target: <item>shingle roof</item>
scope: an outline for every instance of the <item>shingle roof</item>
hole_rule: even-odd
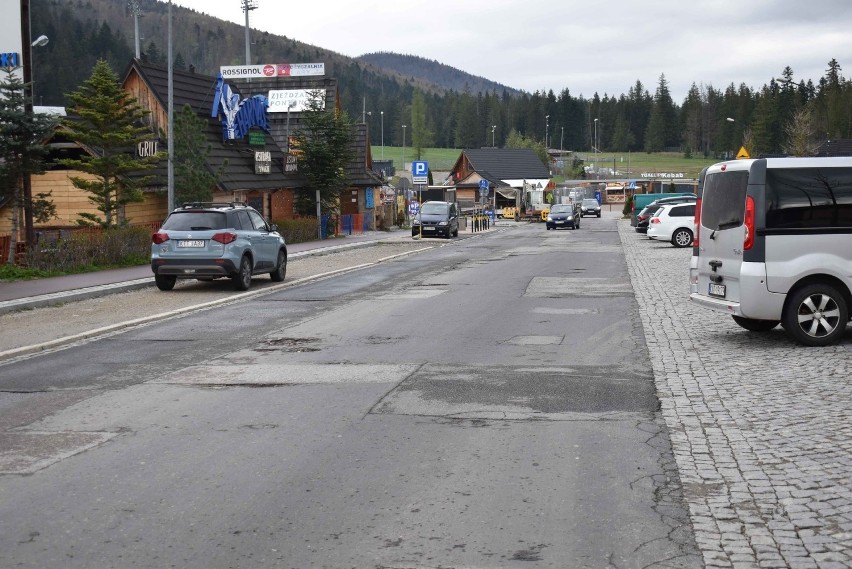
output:
[[[493,181],[511,179],[537,179],[550,178],[550,171],[532,149],[515,149],[483,148],[481,149],[471,149],[463,151],[473,169],[488,179]]]

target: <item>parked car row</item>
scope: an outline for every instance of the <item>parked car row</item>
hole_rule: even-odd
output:
[[[694,222],[696,207],[696,197],[681,196],[680,197],[662,198],[647,205],[637,216],[636,232],[645,234],[652,239],[671,242],[674,247],[687,247],[692,245],[696,229]]]

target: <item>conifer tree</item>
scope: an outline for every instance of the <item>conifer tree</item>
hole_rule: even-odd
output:
[[[56,209],[50,198],[50,194],[41,193],[29,199],[24,195],[23,182],[25,177],[43,172],[47,155],[47,147],[42,143],[55,126],[55,121],[49,116],[26,112],[25,105],[26,96],[25,85],[14,72],[14,68],[4,68],[5,77],[0,82],[0,197],[10,199],[12,206],[12,227],[9,251],[4,251],[7,263],[14,263],[17,246],[21,211],[29,210],[34,221],[43,222],[55,216]]]
[[[347,186],[346,168],[351,160],[354,135],[347,114],[336,109],[325,109],[324,90],[312,92],[313,97],[309,98],[306,110],[301,113],[301,124],[299,130],[293,136],[295,147],[300,155],[298,169],[308,180],[309,188],[298,193],[296,197],[296,208],[299,213],[305,215],[316,215],[316,190],[320,193],[321,211],[327,213],[336,213],[339,209],[340,192]]]
[[[64,166],[93,175],[95,180],[71,177],[73,185],[89,193],[89,199],[104,216],[87,213],[81,213],[77,223],[86,226],[99,225],[106,228],[126,224],[124,205],[143,201],[142,187],[151,181],[151,176],[144,176],[144,172],[154,168],[161,156],[135,157],[137,143],[154,138],[153,132],[142,122],[149,112],[142,109],[132,95],[121,88],[118,78],[106,61],[100,59],[94,66],[91,76],[75,91],[66,95],[73,102],[72,115],[63,120],[63,125],[69,129],[71,138],[94,153],[77,159],[67,159],[60,161]]]
[[[211,146],[206,140],[204,136],[205,121],[198,116],[188,103],[174,119],[174,138],[175,186],[175,200],[177,204],[188,202],[202,202],[211,201],[214,189],[227,164],[226,162],[216,173],[211,173],[207,166],[207,159]]]

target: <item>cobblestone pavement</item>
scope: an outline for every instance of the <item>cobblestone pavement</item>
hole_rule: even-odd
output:
[[[738,327],[729,316],[694,305],[689,301],[688,268],[692,248],[678,249],[636,233],[627,221],[617,222],[645,332],[662,411],[668,427],[697,542],[707,567],[759,568],[852,568],[852,410],[850,380],[852,373],[852,329],[840,345],[811,349],[792,342],[780,327],[767,334],[750,333]]]

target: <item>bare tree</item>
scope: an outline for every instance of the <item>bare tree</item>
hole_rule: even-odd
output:
[[[785,126],[785,131],[787,138],[784,150],[785,152],[794,156],[813,156],[816,152],[818,145],[816,141],[816,121],[813,112],[809,109],[803,108],[794,112],[792,118]]]

